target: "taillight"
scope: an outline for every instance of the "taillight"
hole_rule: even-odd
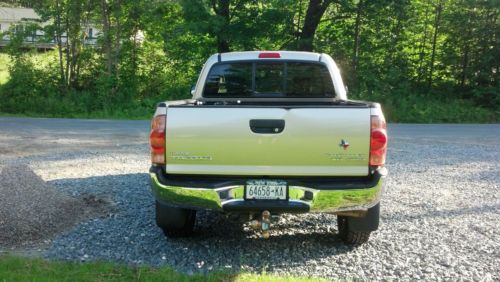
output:
[[[370,147],[370,155],[369,164],[372,166],[383,166],[385,162],[386,157],[387,143],[388,139],[387,136],[386,123],[383,115],[371,115],[371,124]]]
[[[152,163],[157,164],[165,164],[166,141],[165,137],[166,119],[166,115],[159,115],[154,117],[151,124],[150,139],[151,159]]]

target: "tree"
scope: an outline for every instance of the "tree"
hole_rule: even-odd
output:
[[[304,20],[304,22],[298,38],[298,50],[305,51],[313,51],[313,43],[315,34],[322,17],[326,10],[333,2],[333,0],[310,0],[308,6]]]
[[[356,81],[357,77],[357,70],[359,58],[360,32],[361,34],[361,21],[364,8],[364,4],[363,0],[359,0],[359,1],[356,6],[356,14],[354,32],[354,39],[352,57],[352,62],[353,80]]]
[[[206,58],[216,52],[252,50],[297,50],[323,52],[332,55],[339,66],[354,98],[394,101],[414,101],[412,95],[439,95],[444,99],[469,99],[477,104],[495,109],[499,107],[500,37],[499,5],[497,0],[380,0],[376,1],[358,0],[184,0],[180,1],[146,0],[1,0],[2,5],[32,7],[43,18],[38,27],[45,31],[47,41],[53,41],[57,48],[44,76],[41,70],[30,71],[29,56],[24,56],[27,46],[24,37],[34,29],[28,25],[11,30],[11,43],[7,51],[14,56],[15,74],[14,82],[23,81],[22,73],[27,72],[40,78],[39,84],[48,86],[32,93],[44,93],[45,89],[57,89],[55,96],[71,93],[90,93],[92,99],[88,98],[87,109],[101,109],[110,103],[143,103],[145,98],[159,96],[163,99],[187,98],[189,86],[193,84]],[[87,26],[93,26],[100,31],[96,46],[85,46]],[[79,95],[65,95],[67,99]]]
[[[216,33],[217,43],[217,49],[219,53],[228,52],[230,51],[230,45],[228,41],[226,27],[228,27],[230,23],[230,0],[212,0],[212,8],[218,18],[221,22],[222,28]]]
[[[443,8],[443,2],[442,0],[438,0],[438,3],[436,7],[435,15],[434,30],[432,42],[432,48],[430,65],[429,70],[428,82],[428,86],[426,86],[430,89],[432,85],[434,68],[435,63],[436,53],[437,40],[440,26],[441,22],[441,16]]]
[[[206,1],[192,0],[188,0],[186,1],[181,1],[185,24],[183,28],[196,34],[209,34],[214,39],[217,52],[229,52],[231,49],[231,43],[230,41],[233,36],[232,32],[231,11],[234,10],[230,8],[231,4],[231,0],[211,0],[207,2]]]
[[[46,40],[55,40],[59,56],[59,71],[61,84],[66,87],[73,86],[77,83],[79,72],[80,62],[80,55],[83,49],[83,45],[86,35],[84,29],[85,24],[89,22],[90,10],[92,5],[91,0],[46,0],[36,2],[33,6],[36,12],[41,16],[42,20],[46,25],[42,27],[46,36]]]

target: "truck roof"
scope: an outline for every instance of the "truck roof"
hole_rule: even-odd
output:
[[[319,61],[323,54],[310,52],[290,51],[244,51],[242,52],[236,52],[220,53],[212,55],[212,57],[217,58],[217,61],[227,61],[250,60],[259,59],[259,56],[266,56],[266,54],[271,57],[267,58],[278,58],[286,60],[292,60],[315,61]],[[280,56],[278,57],[272,57],[274,56]]]

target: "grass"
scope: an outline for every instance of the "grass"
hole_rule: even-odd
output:
[[[169,267],[154,268],[143,266],[127,266],[104,262],[81,263],[71,262],[49,261],[37,258],[28,258],[16,256],[5,255],[0,257],[0,281],[243,281],[323,281],[317,278],[287,276],[277,276],[264,273],[260,274],[240,273],[224,271],[214,272],[205,275],[201,274],[190,275],[177,272]]]

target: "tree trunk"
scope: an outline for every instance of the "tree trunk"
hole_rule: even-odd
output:
[[[77,65],[79,61],[79,56],[81,51],[82,45],[82,40],[85,40],[81,37],[82,31],[82,18],[83,8],[82,3],[79,1],[74,3],[69,7],[71,7],[70,12],[71,18],[68,28],[68,37],[70,40],[69,44],[70,46],[70,58],[69,75],[68,82],[70,86],[75,86],[77,79]]]
[[[460,83],[461,88],[464,88],[466,83],[467,75],[468,58],[469,54],[469,47],[466,41],[464,49],[465,47],[464,53],[462,59],[462,69]]]
[[[357,80],[357,73],[359,58],[360,35],[361,31],[361,21],[363,9],[363,1],[359,0],[356,11],[355,27],[354,32],[354,42],[353,47],[352,64],[353,72],[352,72],[354,84]]]
[[[428,89],[430,89],[432,85],[433,79],[434,66],[436,53],[437,38],[439,30],[442,9],[443,7],[442,0],[439,0],[438,5],[436,8],[436,13],[434,27],[434,31],[432,43],[432,49],[430,67],[428,81]]]
[[[66,81],[63,62],[62,38],[61,21],[61,12],[62,14],[61,8],[61,4],[59,0],[55,1],[57,13],[56,11],[56,33],[55,35],[58,48],[59,60],[60,77],[62,85]]]
[[[496,85],[492,83],[496,80],[495,77],[499,74],[492,71],[500,62],[497,60],[488,60],[484,58],[489,56],[494,57],[493,53],[490,48],[494,45],[497,51],[498,49],[498,44],[495,42],[498,37],[498,29],[494,28],[497,26],[496,21],[498,17],[499,9],[492,9],[489,5],[485,7],[484,13],[481,16],[484,22],[484,27],[488,27],[479,41],[480,49],[479,54],[480,68],[483,74],[478,81],[478,86],[491,86]],[[496,61],[496,63],[490,63]]]
[[[294,27],[292,29],[294,33],[295,42],[297,42],[298,43],[300,39],[300,30],[302,22],[303,11],[302,6],[303,8],[303,0],[300,0],[298,4],[298,19],[296,24],[294,24],[294,19],[292,18],[290,23],[289,24]]]
[[[119,70],[118,66],[121,50],[121,34],[122,30],[121,21],[121,1],[119,0],[115,0],[115,11],[116,25],[114,33],[115,38],[112,54],[112,64],[116,79],[118,80],[120,73],[119,75]]]
[[[460,86],[462,89],[465,87],[467,80],[467,71],[470,58],[470,43],[472,35],[471,26],[470,28],[471,22],[471,16],[470,12],[468,12],[464,28],[464,37],[462,38],[463,44],[463,50],[461,64],[460,69],[461,67],[460,80]]]
[[[332,2],[332,0],[310,0],[308,6],[302,29],[299,35],[298,46],[297,50],[304,51],[313,51],[313,44],[315,33],[322,17],[328,7]]]
[[[227,28],[230,23],[230,0],[218,0],[217,3],[214,0],[212,4],[213,9],[217,16],[221,17],[224,22],[224,28],[218,31],[216,35],[217,41],[217,48],[219,53],[230,52],[230,45],[227,39]]]
[[[402,29],[403,31],[403,22],[405,17],[406,11],[405,13],[406,7],[406,2],[402,1],[401,3],[397,4],[397,15],[396,24],[393,30],[393,32],[394,36],[391,44],[389,47],[389,61],[391,64],[394,62],[398,48],[397,48],[400,40],[401,34]]]
[[[112,38],[110,34],[111,30],[110,11],[106,0],[101,0],[101,11],[103,30],[103,50],[105,54],[105,61],[106,71],[108,75],[111,75],[113,71],[112,56]]]
[[[76,71],[78,62],[79,52],[78,42],[72,42],[71,45],[71,56],[70,71],[69,82],[71,86],[75,85],[77,78],[77,73]]]
[[[65,83],[67,87],[69,84],[69,71],[70,67],[71,57],[70,50],[71,52],[70,45],[70,39],[69,20],[69,15],[67,10],[66,14],[66,18],[65,27],[66,33],[65,52],[66,57],[65,76]]]
[[[500,75],[500,65],[498,62],[500,61],[499,58],[500,57],[498,52],[495,52],[496,55],[493,57],[495,57],[494,62],[497,62],[495,67],[494,67],[496,71],[492,71],[491,73],[492,77],[492,85],[497,85],[498,88],[498,78]],[[497,40],[498,42],[498,36],[496,36],[497,32],[493,31],[492,31],[490,36],[491,46],[497,46],[495,50],[498,50],[498,45]],[[496,10],[492,19],[492,21],[491,25],[496,27],[497,25],[498,14],[499,12],[500,11]]]
[[[424,23],[423,38],[422,42],[420,42],[419,47],[419,58],[417,70],[418,71],[417,82],[421,82],[423,78],[424,79],[427,72],[423,70],[424,67],[425,53],[428,35],[427,29],[429,17],[429,7],[427,4],[425,11]]]

